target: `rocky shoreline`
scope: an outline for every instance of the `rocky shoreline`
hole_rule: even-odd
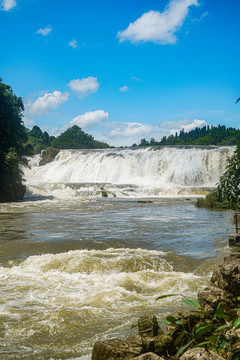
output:
[[[196,308],[190,311],[179,311],[167,317],[165,321],[166,327],[165,333],[159,325],[155,316],[149,315],[142,316],[138,321],[138,334],[124,339],[114,339],[98,341],[94,345],[92,353],[92,360],[113,360],[117,359],[126,360],[130,359],[135,360],[152,360],[175,359],[180,358],[180,360],[218,360],[223,359],[232,360],[236,360],[240,359],[240,252],[233,251],[231,255],[225,259],[223,264],[218,267],[213,273],[209,286],[198,292],[198,301],[191,301]]]

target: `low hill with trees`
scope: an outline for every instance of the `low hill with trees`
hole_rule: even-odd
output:
[[[240,130],[233,128],[228,128],[223,125],[218,125],[217,127],[213,126],[205,126],[201,128],[198,127],[193,130],[186,132],[182,129],[179,134],[171,135],[167,137],[165,135],[159,142],[152,138],[148,141],[145,139],[141,139],[139,146],[145,146],[168,145],[215,145],[220,146],[229,145],[237,145],[240,141]],[[136,144],[132,145],[136,147]]]
[[[28,130],[28,143],[32,148],[32,154],[36,154],[48,148],[65,149],[90,149],[109,148],[110,146],[106,143],[95,140],[93,136],[86,133],[79,127],[75,125],[69,128],[58,136],[51,136],[45,131],[43,132],[39,127],[35,125],[32,130]]]

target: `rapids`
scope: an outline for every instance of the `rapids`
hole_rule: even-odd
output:
[[[232,228],[231,221],[231,211],[223,212],[213,212],[195,207],[191,199],[152,199],[152,202],[140,202],[136,199],[110,199],[106,198],[85,200],[77,199],[67,201],[58,199],[34,200],[0,205],[0,288],[1,292],[0,309],[0,360],[90,360],[93,343],[98,339],[127,336],[136,333],[136,329],[131,327],[141,315],[147,313],[157,314],[159,322],[169,313],[183,307],[181,295],[156,301],[159,295],[175,293],[182,293],[190,298],[194,298],[198,289],[206,285],[213,268],[227,252],[227,238]]]

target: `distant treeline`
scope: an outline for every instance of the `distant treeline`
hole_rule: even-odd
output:
[[[28,137],[27,144],[29,151],[29,155],[35,154],[39,153],[49,147],[59,149],[82,149],[109,148],[110,146],[106,143],[95,140],[93,136],[86,133],[79,127],[75,125],[69,128],[58,136],[51,136],[45,131],[43,132],[39,127],[35,125],[31,130],[27,129],[27,135]]]
[[[218,125],[217,127],[213,126],[205,126],[201,128],[196,128],[188,132],[186,132],[182,129],[179,134],[171,135],[167,137],[165,135],[159,142],[152,138],[148,141],[145,139],[141,139],[139,146],[144,146],[167,145],[216,145],[220,146],[227,145],[237,145],[240,141],[240,130],[233,128],[228,128],[223,125]],[[138,145],[133,144],[133,148]]]

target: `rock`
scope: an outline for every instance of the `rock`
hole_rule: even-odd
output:
[[[180,358],[180,360],[224,360],[222,357],[212,351],[207,351],[206,349],[197,347],[199,348],[193,348],[186,351]]]
[[[147,353],[146,353],[132,359],[133,360],[165,360],[161,357],[160,357],[157,355],[151,352]]]
[[[240,295],[239,291],[240,287],[240,258],[235,253],[234,255],[227,258],[224,263],[217,268],[213,273],[211,281],[214,285],[233,294],[233,295],[238,296]]]
[[[46,150],[42,150],[41,155],[41,159],[39,163],[40,166],[42,166],[53,161],[56,156],[60,151],[61,150],[52,147],[48,147]]]
[[[221,304],[224,310],[227,311],[231,308],[234,308],[236,305],[236,298],[230,293],[222,289],[215,286],[209,286],[211,287],[207,287],[202,290],[198,292],[198,300],[201,306],[202,310],[210,314],[214,313],[216,309],[218,304],[221,302]]]
[[[139,335],[142,337],[154,337],[158,335],[164,334],[162,329],[159,327],[156,316],[148,315],[144,315],[146,316],[142,316],[138,321],[138,327]]]
[[[13,202],[21,200],[23,200],[24,195],[27,187],[21,184],[15,184],[13,185],[9,185],[8,187],[1,189],[0,198],[0,202]]]
[[[160,336],[150,338],[150,337],[143,338],[144,352],[152,352],[160,356],[164,356],[175,354],[176,350],[176,348],[172,337],[167,335],[158,335]]]
[[[113,360],[117,359],[126,360],[131,359],[138,356],[142,354],[143,350],[143,343],[142,338],[138,335],[122,340],[118,339],[114,339],[99,341],[95,343],[93,348],[92,355],[92,360]]]

